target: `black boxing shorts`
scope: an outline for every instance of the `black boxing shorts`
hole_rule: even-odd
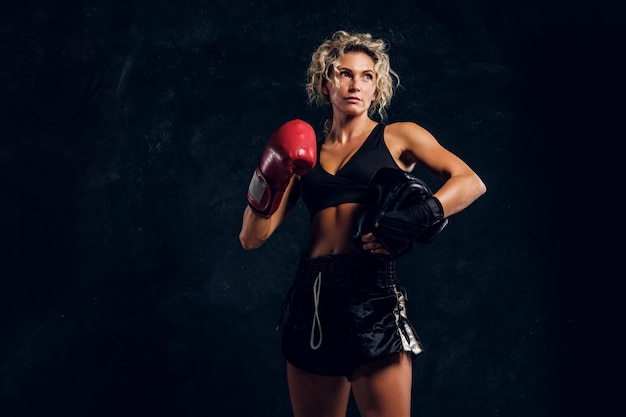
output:
[[[282,352],[287,361],[296,367],[307,372],[327,376],[343,376],[350,379],[356,367],[402,352],[411,352],[413,358],[423,350],[407,317],[405,289],[398,285],[394,260],[367,254],[341,254],[311,259],[303,255],[299,261],[294,282],[290,290],[284,307],[283,318]]]

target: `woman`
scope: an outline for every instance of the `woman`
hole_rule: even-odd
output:
[[[392,217],[383,218],[355,238],[356,225],[367,206],[369,180],[382,168],[391,168],[409,173],[418,165],[441,180],[442,184],[428,200],[415,205],[416,210],[400,214],[400,220],[426,227],[462,211],[487,191],[484,183],[464,161],[440,145],[428,131],[413,122],[384,123],[385,112],[400,78],[390,67],[386,43],[365,33],[353,34],[338,30],[313,53],[308,72],[307,91],[310,103],[330,104],[332,115],[325,123],[323,140],[317,142],[312,128],[300,119],[287,122],[271,136],[250,185],[239,238],[244,249],[258,248],[272,235],[294,206],[300,195],[311,213],[310,238],[302,253],[284,311],[282,350],[286,358],[289,392],[295,416],[345,416],[351,389],[361,416],[410,417],[412,360],[422,350],[407,317],[405,293],[396,276],[394,255],[376,238],[378,226]]]

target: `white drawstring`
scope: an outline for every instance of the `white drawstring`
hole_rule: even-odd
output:
[[[314,311],[312,327],[311,331],[310,344],[311,349],[316,350],[321,346],[322,342],[322,331],[321,324],[318,311],[320,295],[321,283],[321,272],[319,272],[313,286],[313,291]],[[315,330],[316,326],[319,330],[319,340],[317,344],[315,344]]]

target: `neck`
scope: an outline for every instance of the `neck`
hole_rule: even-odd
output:
[[[355,118],[345,117],[343,118],[333,118],[332,124],[328,135],[328,139],[333,142],[337,142],[341,143],[348,142],[355,137],[360,137],[364,134],[370,132],[377,123],[368,117],[361,117]]]

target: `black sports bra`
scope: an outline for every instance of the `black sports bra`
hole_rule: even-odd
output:
[[[318,151],[318,159],[314,168],[311,172],[301,177],[300,185],[302,198],[312,217],[318,212],[326,208],[348,202],[359,203],[365,203],[367,199],[367,187],[370,179],[381,167],[388,167],[400,169],[388,149],[384,141],[384,124],[379,123],[372,131],[361,146],[343,166],[333,175],[324,170],[319,161],[320,152],[323,139],[317,143]]]

